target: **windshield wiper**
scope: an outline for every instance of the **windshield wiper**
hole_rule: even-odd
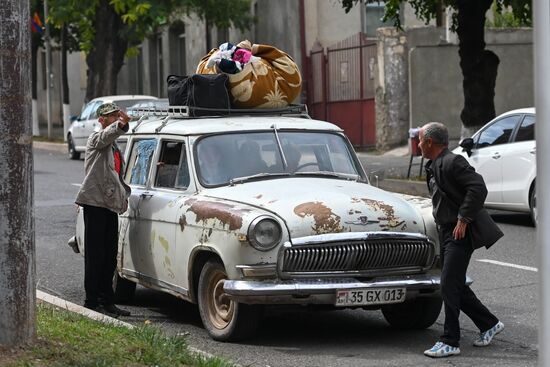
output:
[[[314,176],[318,175],[321,176],[325,176],[337,178],[342,178],[348,180],[352,180],[360,182],[364,182],[366,181],[361,178],[361,176],[354,174],[348,174],[340,173],[329,171],[312,171],[308,172],[295,172],[294,175],[299,175]]]
[[[248,176],[237,177],[232,179],[229,181],[229,185],[232,186],[236,184],[246,182],[246,181],[257,180],[262,179],[268,177],[283,177],[290,176],[290,174],[288,173],[267,173],[263,172],[265,173],[260,173]]]

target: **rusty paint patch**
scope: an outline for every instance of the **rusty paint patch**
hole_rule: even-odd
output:
[[[361,199],[357,198],[351,198],[351,203],[360,203],[361,201]]]
[[[404,221],[399,221],[399,218],[395,217],[394,207],[381,201],[370,199],[363,198],[362,201],[368,206],[377,211],[382,211],[386,216],[377,218],[382,221],[387,221],[387,224],[381,224],[380,227],[382,228],[386,227],[393,228],[403,225]]]
[[[204,222],[209,219],[217,219],[224,225],[228,225],[230,230],[235,230],[242,227],[242,216],[251,210],[245,209],[236,209],[231,205],[223,203],[206,201],[198,201],[196,199],[188,210],[196,214],[196,222],[202,221]]]
[[[312,228],[314,232],[318,234],[327,233],[336,233],[344,231],[340,224],[340,217],[332,212],[332,210],[320,202],[309,202],[298,205],[294,209],[294,213],[300,217],[312,216],[314,220],[315,224]]]
[[[262,194],[260,194],[254,197],[257,199],[260,199],[264,196]]]
[[[182,232],[184,231],[186,224],[187,226],[186,216],[184,215],[182,215],[179,220],[180,227]]]
[[[267,203],[269,204],[274,203],[278,201],[279,200],[272,200]]]

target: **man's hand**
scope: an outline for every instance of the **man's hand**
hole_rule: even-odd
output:
[[[465,237],[466,233],[466,230],[468,223],[465,222],[460,219],[459,219],[453,231],[453,236],[455,240],[459,240]]]
[[[131,119],[124,111],[120,110],[118,115],[119,121],[119,125],[121,128],[125,126]]]

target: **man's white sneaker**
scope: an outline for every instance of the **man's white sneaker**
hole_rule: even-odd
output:
[[[432,348],[424,351],[424,355],[434,358],[438,358],[447,357],[460,354],[460,350],[459,347],[454,347],[446,344],[442,342],[437,342]]]
[[[504,328],[504,324],[503,323],[499,321],[497,324],[488,330],[484,332],[481,332],[478,338],[474,341],[473,345],[479,347],[481,347],[488,346],[491,342],[494,336],[501,332]]]

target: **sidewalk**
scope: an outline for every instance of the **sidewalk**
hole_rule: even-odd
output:
[[[410,158],[408,145],[405,145],[381,154],[360,152],[357,153],[360,160],[367,174],[372,185],[388,191],[397,192],[417,196],[428,197],[428,192],[425,180],[425,174],[424,169],[420,170],[421,157],[413,157],[409,180],[407,176]]]

